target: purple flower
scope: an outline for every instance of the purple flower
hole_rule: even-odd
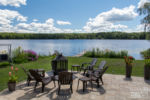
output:
[[[32,58],[32,61],[34,61],[34,58]]]
[[[28,60],[32,60],[33,61],[38,59],[38,55],[36,54],[37,53],[31,50],[25,50],[24,52],[27,54],[28,58]]]

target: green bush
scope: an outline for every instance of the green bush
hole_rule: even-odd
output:
[[[82,56],[91,57],[95,57],[108,58],[123,58],[124,56],[128,56],[128,52],[124,50],[122,51],[117,51],[119,52],[110,50],[107,49],[105,50],[100,50],[97,48],[98,49],[93,49],[90,51],[86,51],[86,53]]]
[[[11,64],[7,61],[3,62],[2,63],[1,61],[0,66],[4,67],[5,66],[9,66]]]
[[[37,53],[31,50],[22,50],[21,47],[19,47],[17,48],[13,51],[13,55],[12,59],[14,63],[25,63],[29,61],[34,61],[38,59],[38,55],[36,54]]]
[[[144,59],[145,57],[145,59],[150,57],[150,48],[148,49],[140,52],[140,54],[141,54]]]
[[[27,56],[26,52],[25,54],[24,51],[20,48],[22,47],[20,47],[16,48],[14,51],[13,49],[13,53],[11,54],[13,54],[13,58],[12,59],[14,63],[19,63],[28,62]]]

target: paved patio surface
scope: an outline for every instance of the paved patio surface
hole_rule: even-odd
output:
[[[132,79],[130,80],[125,79],[125,76],[121,75],[104,74],[103,78],[104,82],[104,85],[101,85],[100,88],[97,88],[95,83],[93,90],[91,88],[89,83],[88,87],[83,94],[82,89],[82,85],[81,81],[78,90],[77,89],[77,84],[78,78],[76,78],[73,82],[73,94],[70,93],[69,86],[62,86],[62,88],[60,92],[60,95],[57,94],[57,89],[58,89],[57,85],[55,88],[53,83],[54,82],[52,82],[45,87],[45,92],[41,93],[41,84],[39,84],[36,90],[37,91],[33,91],[34,82],[32,82],[30,86],[26,86],[26,82],[19,83],[17,86],[17,87],[16,91],[12,92],[9,92],[7,89],[1,92],[0,93],[0,100],[150,100],[150,81],[143,81],[145,80],[141,77],[132,77]],[[78,77],[80,77],[82,76],[78,74],[74,74]]]

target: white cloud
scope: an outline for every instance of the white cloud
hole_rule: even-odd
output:
[[[68,21],[59,21],[58,19],[57,24],[60,25],[70,25],[72,24]]]
[[[93,32],[99,32],[118,31],[124,31],[128,32],[135,31],[141,31],[142,27],[141,29],[140,26],[138,26],[134,29],[129,29],[127,25],[118,24],[119,22],[124,21],[129,21],[134,19],[137,15],[138,14],[134,12],[135,7],[131,5],[131,6],[121,9],[116,8],[112,8],[110,11],[104,12],[101,13],[94,18],[89,18],[89,19],[86,24],[82,29],[64,29],[55,27],[53,18],[50,18],[46,20],[43,22],[38,21],[37,19],[33,19],[31,23],[24,22],[27,21],[27,17],[26,17],[22,15],[18,12],[17,11],[9,10],[5,9],[5,10],[0,9],[0,32],[9,32],[28,33],[71,33],[76,32],[74,33]],[[68,21],[59,21],[58,19],[57,24],[62,25],[70,25],[72,24]]]
[[[39,20],[37,19],[33,19],[33,22],[37,22]]]
[[[58,29],[55,27],[54,26],[53,20],[54,21],[52,18],[50,18],[43,23],[33,22],[28,24],[26,23],[21,23],[17,24],[15,28],[16,28],[16,32],[31,32],[36,33],[34,32],[43,33],[41,32],[46,33],[55,32],[59,30],[60,29]]]
[[[125,30],[123,31],[125,32],[129,32],[127,33],[134,32],[144,32],[144,24],[141,24],[137,25],[133,28],[128,28]]]
[[[0,25],[9,25],[9,24],[13,23],[13,20],[22,21],[27,21],[27,17],[22,16],[21,14],[16,11],[10,10],[6,10],[8,9],[2,10],[0,8]]]
[[[20,7],[20,5],[26,5],[26,0],[0,0],[0,5],[7,6],[8,5],[18,7]]]
[[[105,20],[111,22],[116,22],[125,21],[129,21],[135,18],[138,14],[134,11],[135,7],[135,6],[132,5],[128,7],[122,9],[112,8],[113,9],[107,12],[104,12],[98,15],[97,18],[99,17],[103,17],[104,19]]]
[[[138,4],[138,8],[143,8],[144,4],[146,3],[150,3],[150,0],[140,0],[140,2]]]
[[[70,29],[64,29],[56,28],[54,25],[54,19],[50,18],[48,19],[43,23],[41,23],[33,22],[28,24],[26,23],[20,23],[15,26],[15,30],[17,30],[14,32],[19,32],[24,33],[25,32],[30,33],[28,32],[33,33],[70,33],[74,32],[74,30]],[[75,30],[75,31],[79,31],[80,30]]]
[[[17,22],[22,22],[27,21],[27,17],[22,16],[21,14],[16,11],[10,10],[5,9],[5,10],[0,9],[0,31],[4,32],[8,31],[6,32],[14,31],[12,30],[13,26],[12,23],[13,23],[15,19]]]
[[[56,28],[54,25],[54,19],[50,18],[48,19],[43,23],[41,23],[33,22],[28,24],[26,23],[20,23],[16,25],[14,30],[17,30],[14,32],[22,33],[26,33],[24,32],[29,33],[69,33],[78,32],[76,33],[81,32],[83,31],[80,29],[74,29],[76,30],[68,29],[64,29]]]
[[[133,32],[143,32],[144,30],[144,24],[139,24],[141,25],[137,25],[135,31]]]
[[[61,29],[54,26],[54,19],[50,18],[46,20],[44,20],[46,21],[42,23],[38,22],[35,22],[38,20],[34,19],[32,23],[28,23],[24,22],[27,21],[27,17],[22,16],[19,12],[11,10],[7,10],[7,9],[4,10],[0,9],[0,32],[11,32],[26,33],[69,33],[76,32],[80,31],[76,29],[77,30],[67,29]],[[16,22],[18,23],[13,23]]]
[[[124,21],[129,21],[135,18],[138,14],[134,11],[135,7],[136,6],[131,5],[131,6],[121,9],[116,8],[112,8],[112,10],[105,12],[101,13],[94,18],[89,18],[88,22],[86,24],[83,28],[84,31],[87,32],[95,32],[110,31],[122,31],[127,28],[128,28],[128,26],[119,24],[118,25],[114,23]]]

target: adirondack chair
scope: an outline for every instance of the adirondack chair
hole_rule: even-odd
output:
[[[85,71],[84,72],[83,74],[85,75],[86,71],[89,70],[93,70],[93,68],[96,64],[97,60],[97,58],[93,58],[93,60],[89,63],[82,63],[80,71],[81,70]]]
[[[36,70],[32,69],[29,70],[29,71],[36,81],[35,85],[34,90],[36,90],[36,87],[39,82],[43,83],[42,84],[42,92],[44,92],[44,89],[45,85],[49,84],[52,80],[53,82],[53,78],[51,77],[44,77],[39,74]],[[54,85],[55,87],[55,83],[54,81]]]
[[[99,87],[99,78],[102,83],[103,86],[104,82],[103,84],[103,78],[102,77],[108,68],[108,66],[104,68],[99,72],[95,72],[90,76],[91,80],[96,82],[97,83],[97,87]]]
[[[99,71],[103,69],[106,64],[106,61],[101,61],[97,69],[92,70],[95,71]]]
[[[58,94],[59,94],[61,86],[62,85],[70,85],[71,92],[73,93],[72,85],[73,83],[73,73],[69,72],[60,72],[58,78],[58,83],[59,87],[58,90]]]
[[[23,71],[24,71],[27,76],[27,85],[29,86],[30,85],[30,81],[35,80],[34,78],[28,70],[27,70],[22,66]],[[42,69],[35,69],[43,78],[45,75],[45,71]]]

